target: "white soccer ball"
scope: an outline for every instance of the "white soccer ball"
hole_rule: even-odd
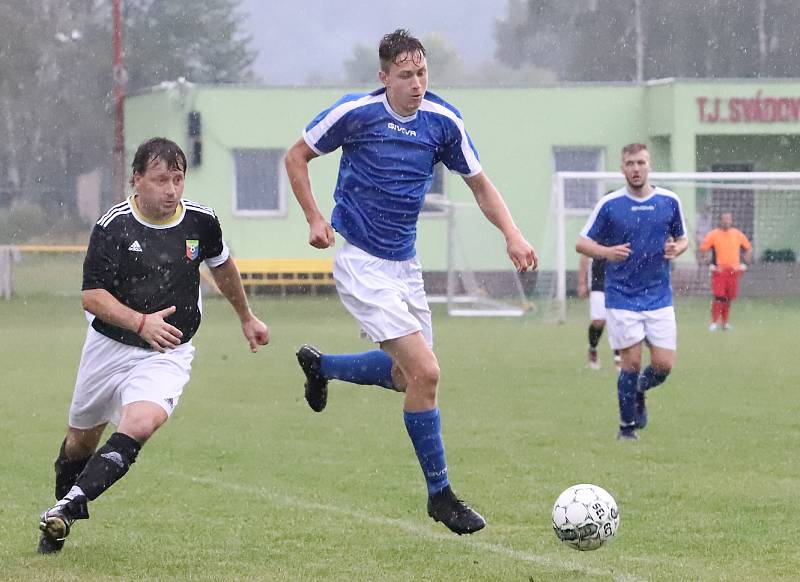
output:
[[[606,490],[596,485],[588,484],[578,484],[570,487],[560,494],[554,505],[552,513],[552,522],[555,534],[560,540],[571,548],[583,551],[595,550],[615,536],[619,525],[619,511],[615,500]]]

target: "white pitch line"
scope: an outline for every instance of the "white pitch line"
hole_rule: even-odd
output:
[[[508,557],[517,560],[546,566],[553,570],[575,570],[590,576],[610,576],[615,580],[627,582],[642,582],[638,578],[624,573],[588,567],[569,559],[561,559],[557,562],[551,558],[518,550],[499,544],[483,542],[467,536],[457,536],[434,532],[414,522],[380,516],[349,508],[318,503],[287,495],[273,492],[263,487],[244,485],[209,477],[201,477],[178,472],[169,471],[167,474],[191,481],[267,499],[279,505],[307,510],[312,510],[341,515],[367,523],[398,528],[415,535],[438,541],[466,544],[476,550]]]

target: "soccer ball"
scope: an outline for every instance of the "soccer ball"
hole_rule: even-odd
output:
[[[615,536],[619,525],[619,513],[615,499],[604,489],[596,485],[588,484],[578,484],[570,487],[560,494],[554,505],[552,513],[552,522],[555,534],[560,540],[571,548],[583,551],[595,550]]]

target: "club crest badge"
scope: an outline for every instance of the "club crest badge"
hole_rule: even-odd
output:
[[[199,256],[199,240],[186,240],[186,257],[190,260],[196,260]]]

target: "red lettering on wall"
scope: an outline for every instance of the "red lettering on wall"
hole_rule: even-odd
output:
[[[726,99],[715,97],[700,96],[696,98],[699,123],[795,123],[800,122],[800,97],[764,97],[761,89],[752,97],[737,97]]]

